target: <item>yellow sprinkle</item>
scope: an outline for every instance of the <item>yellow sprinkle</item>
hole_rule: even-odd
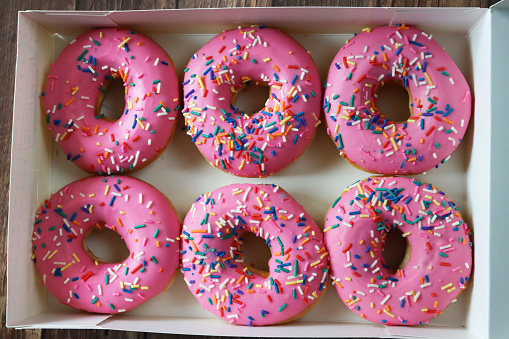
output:
[[[262,206],[263,208],[263,204],[260,198],[261,197],[256,197],[257,200],[261,208]]]
[[[286,122],[292,118],[293,117],[289,116],[287,117],[281,121],[280,120],[280,125],[282,125],[286,123]]]
[[[291,285],[298,284],[303,282],[303,280],[296,280],[292,281],[288,281],[284,283],[287,285]]]
[[[395,150],[398,151],[398,147],[393,137],[390,138],[390,139],[392,142]]]
[[[48,257],[48,259],[50,259],[56,254],[58,250],[53,250],[55,251],[51,253]]]
[[[75,253],[73,253],[73,257],[75,258],[77,262],[80,262],[80,260]]]
[[[107,185],[105,189],[104,195],[107,195],[109,191],[110,185]]]
[[[267,62],[271,60],[271,59],[272,58],[268,57],[262,60],[265,62]]]
[[[347,281],[351,281],[352,279],[349,277],[348,277],[343,278]]]
[[[428,72],[424,72],[425,75],[427,79],[430,86],[433,86],[434,85],[431,79],[427,73]]]
[[[407,232],[401,235],[404,237],[406,237],[411,234],[411,232]]]
[[[349,306],[352,305],[357,302],[361,300],[362,299],[358,298],[348,303]]]
[[[332,229],[332,227],[328,227],[324,229],[324,233]]]
[[[242,190],[238,190],[234,192],[233,191],[233,195],[236,195],[245,192]]]
[[[61,271],[63,271],[68,268],[68,267],[72,265],[72,262],[69,263],[65,266],[61,268]]]
[[[248,54],[248,52],[245,52],[243,58],[245,60],[247,60]]]
[[[130,37],[126,38],[123,42],[118,45],[118,48],[122,48],[130,39]]]
[[[395,317],[394,314],[390,313],[389,311],[385,309],[384,312],[390,316],[394,318]]]
[[[441,289],[442,290],[446,289],[452,286],[454,284],[450,283],[449,284],[442,286]]]
[[[358,181],[357,186],[360,192],[360,194],[364,195],[364,192],[360,184],[360,181],[359,183]]]
[[[243,170],[241,169],[243,168],[245,163],[245,159],[242,159],[242,161],[238,168],[239,170]]]
[[[138,123],[142,128],[143,129],[145,129],[145,127],[139,118],[136,119]]]
[[[457,288],[454,286],[446,291],[449,293],[455,290]]]
[[[327,252],[323,253],[320,257],[320,259],[322,259],[329,253]]]

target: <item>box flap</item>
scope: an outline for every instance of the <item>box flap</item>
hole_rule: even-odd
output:
[[[497,279],[491,279],[489,291],[490,298],[490,330],[489,335],[493,338],[499,338],[506,337],[509,330],[509,323],[507,319],[509,300],[509,296],[507,292],[507,282],[509,278],[509,272],[507,268],[507,241],[509,237],[509,230],[506,213],[507,209],[509,183],[504,179],[509,165],[509,137],[506,124],[501,122],[506,121],[508,112],[507,104],[508,90],[506,84],[509,73],[509,66],[507,62],[507,56],[509,52],[509,11],[509,1],[503,1],[491,10],[491,97],[491,162],[490,175],[491,179],[490,210],[490,268],[491,272],[497,272]]]
[[[390,335],[399,337],[410,338],[439,338],[462,339],[480,339],[465,328],[450,327],[428,326],[421,326],[417,328],[419,335],[416,336],[416,328],[412,326],[409,327],[405,326],[387,326],[387,330]]]
[[[110,317],[110,315],[88,313],[70,310],[72,311],[60,312],[50,312],[46,311],[17,323],[13,323],[9,324],[9,327],[22,328],[59,328],[80,329],[87,328],[91,329],[96,328],[100,328],[97,325],[106,319]]]
[[[292,337],[332,337],[336,336],[347,337],[368,337],[385,338],[390,336],[384,327],[376,324],[358,323],[334,323],[297,321],[287,324],[275,326],[256,327],[242,326],[232,326],[223,321],[219,321],[214,317],[169,317],[147,316],[132,316],[126,314],[124,315],[117,315],[104,321],[99,326],[104,329],[153,332],[182,334],[216,336],[248,337],[288,337],[290,332]],[[145,326],[147,322],[150,322],[150,327]]]
[[[501,0],[501,1],[491,6],[490,9],[503,10],[509,10],[509,1],[505,0]]]

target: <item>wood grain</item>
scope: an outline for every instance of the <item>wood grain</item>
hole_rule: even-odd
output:
[[[0,273],[1,280],[0,291],[0,313],[2,324],[0,331],[0,338],[27,339],[45,339],[68,338],[78,339],[93,338],[101,339],[114,338],[122,339],[199,338],[205,338],[200,336],[174,335],[134,332],[98,330],[17,330],[5,328],[6,280],[6,253],[8,202],[12,116],[12,109],[16,54],[17,11],[34,9],[71,10],[122,10],[155,9],[234,7],[327,6],[359,6],[382,7],[487,7],[499,1],[493,0],[365,0],[328,0],[324,1],[314,0],[229,0],[225,1],[215,0],[107,0],[103,1],[75,0],[62,1],[54,0],[28,0],[24,1],[10,0],[2,0],[0,4],[0,58],[2,62],[0,66],[0,78],[3,82],[0,91],[0,113],[3,120],[0,124],[0,143],[4,145],[0,150],[0,224],[3,230],[0,234]]]

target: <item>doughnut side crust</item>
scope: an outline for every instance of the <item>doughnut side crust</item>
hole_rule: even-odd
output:
[[[311,309],[326,290],[328,271],[328,255],[323,243],[322,233],[309,214],[284,190],[275,185],[233,184],[202,195],[193,205],[185,219],[182,234],[182,273],[189,288],[204,309],[233,324],[253,326],[271,325],[292,321]],[[272,254],[269,264],[269,272],[263,272],[247,265],[243,259],[243,234],[250,232],[266,240]]]
[[[223,32],[215,37],[198,51],[191,59],[186,69],[184,81],[184,114],[189,134],[199,150],[212,166],[234,175],[245,177],[265,177],[281,170],[296,160],[305,150],[311,141],[317,126],[320,122],[321,87],[318,73],[314,62],[308,52],[291,37],[276,29],[261,26],[242,28]],[[245,86],[263,86],[270,87],[270,94],[265,103],[265,107],[258,112],[244,112],[234,105],[237,95]]]
[[[101,28],[84,34],[73,40],[58,57],[49,72],[42,96],[42,101],[47,125],[53,134],[53,138],[63,150],[69,160],[87,172],[103,174],[118,173],[137,170],[145,166],[161,154],[170,140],[174,131],[179,101],[179,84],[171,59],[156,42],[140,33],[125,29],[111,28]],[[116,121],[100,116],[100,109],[108,84],[115,80],[122,81],[125,89],[125,105],[120,118]]]
[[[468,284],[472,267],[472,244],[469,236],[470,230],[458,211],[459,207],[436,187],[410,178],[400,177],[371,177],[349,186],[333,204],[326,216],[324,232],[326,246],[331,256],[331,275],[338,294],[348,308],[363,318],[376,323],[390,325],[410,325],[423,324],[442,313],[451,302],[455,302],[460,293]],[[389,268],[382,258],[387,232],[400,231],[407,240],[411,250],[405,266]]]
[[[33,259],[44,284],[53,295],[62,303],[88,312],[114,314],[127,311],[162,292],[170,283],[179,264],[179,242],[175,241],[180,231],[179,219],[171,204],[163,194],[150,185],[140,180],[129,177],[119,176],[115,177],[90,177],[73,182],[58,191],[41,206],[36,215],[32,243]],[[96,227],[112,229],[120,235],[128,247],[130,254],[123,262],[115,263],[104,262],[91,255],[84,243],[87,234]]]
[[[446,161],[462,140],[470,120],[472,99],[469,86],[460,70],[451,58],[433,38],[415,27],[401,25],[366,29],[357,34],[342,47],[334,59],[329,70],[324,99],[324,110],[329,133],[341,154],[353,164],[371,173],[390,174],[420,174]],[[393,121],[386,116],[390,112],[381,112],[377,105],[377,90],[387,82],[399,84],[409,91],[410,103],[410,116],[407,121],[397,122]]]

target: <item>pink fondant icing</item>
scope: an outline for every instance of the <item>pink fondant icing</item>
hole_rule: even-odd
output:
[[[42,99],[48,127],[56,140],[69,159],[85,171],[106,174],[135,170],[144,166],[162,152],[172,136],[177,111],[179,92],[179,83],[171,60],[162,48],[151,39],[139,33],[125,29],[103,28],[83,34],[71,42],[56,60],[48,75]],[[121,78],[125,88],[125,107],[119,121],[110,121],[96,116],[100,111],[97,101],[101,93],[105,91],[105,83],[115,78]]]
[[[257,326],[275,324],[288,321],[298,316],[315,303],[326,287],[328,270],[328,256],[323,243],[322,233],[310,216],[288,193],[275,185],[233,184],[215,190],[202,196],[193,204],[184,221],[182,240],[182,272],[189,288],[198,300],[204,309],[234,324]],[[272,254],[269,264],[270,275],[267,279],[249,269],[243,260],[242,237],[245,232],[251,232],[266,240]]]
[[[465,133],[471,114],[471,95],[469,87],[459,68],[438,43],[429,35],[414,27],[404,26],[387,26],[364,30],[355,36],[342,47],[334,59],[329,71],[325,93],[324,107],[328,131],[342,155],[346,156],[350,161],[369,172],[385,174],[417,174],[428,170],[448,159],[449,155],[457,148]],[[395,82],[402,85],[408,90],[411,101],[411,116],[406,122],[391,122],[376,106],[376,92],[385,82]]]
[[[33,258],[44,283],[48,289],[61,303],[90,312],[111,314],[127,311],[155,296],[168,286],[179,264],[179,242],[174,240],[179,236],[180,226],[178,218],[167,198],[155,188],[140,180],[131,177],[117,176],[115,177],[90,177],[73,182],[60,190],[42,205],[37,213],[32,240],[33,248]],[[98,263],[84,250],[83,243],[87,232],[98,225],[112,229],[122,237],[130,251],[129,257],[120,263]]]
[[[188,128],[188,133],[200,151],[213,166],[235,175],[245,177],[266,177],[286,167],[294,161],[305,151],[313,136],[320,117],[321,88],[317,68],[307,51],[288,35],[271,28],[246,27],[224,32],[215,37],[195,54],[189,63],[185,73],[184,90],[184,114]],[[254,113],[242,111],[232,105],[232,97],[247,85],[263,84],[270,86],[270,94],[262,110]]]
[[[331,275],[338,294],[345,304],[355,313],[372,322],[389,325],[412,325],[424,323],[440,314],[458,295],[466,286],[470,277],[472,261],[472,245],[469,238],[470,230],[458,212],[459,208],[434,186],[413,179],[402,177],[372,177],[349,186],[333,205],[326,216],[324,239],[331,258]],[[386,267],[382,258],[387,232],[400,230],[412,249],[406,266],[399,269]]]

